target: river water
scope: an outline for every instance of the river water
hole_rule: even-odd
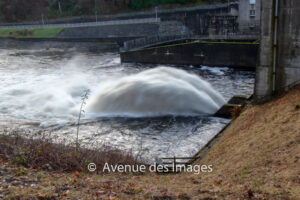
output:
[[[195,74],[210,83],[212,87],[222,95],[227,102],[233,95],[252,95],[254,86],[254,72],[227,68],[221,68],[201,66],[148,65],[144,64],[120,64],[119,54],[114,52],[99,53],[68,51],[64,49],[51,48],[38,50],[6,49],[0,50],[0,131],[15,129],[21,130],[25,132],[43,130],[50,132],[57,137],[70,141],[74,141],[76,136],[76,123],[81,103],[81,97],[88,88],[91,98],[101,85],[114,82],[128,76],[137,74],[143,71],[158,67],[170,67],[184,70],[190,74]],[[102,116],[92,117],[87,114],[82,116],[80,128],[80,138],[82,143],[105,144],[138,154],[143,158],[150,161],[160,157],[171,156],[192,156],[228,123],[227,119],[216,118],[209,115],[159,116],[136,117],[116,116]]]

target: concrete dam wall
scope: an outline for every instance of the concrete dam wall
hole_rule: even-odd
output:
[[[149,37],[155,35],[167,35],[171,33],[174,35],[179,35],[184,34],[187,29],[181,22],[175,21],[166,21],[164,22],[151,23],[129,24],[111,25],[99,26],[68,28],[65,29],[56,36],[57,39],[79,39],[83,40],[88,39],[94,39],[106,41],[113,41],[117,42],[121,45],[123,45],[123,42],[129,40],[138,38]]]
[[[74,28],[67,28],[57,35],[57,38],[109,38],[126,37],[130,38],[143,37],[150,35],[157,34],[159,30],[159,24],[154,23],[148,24],[134,24],[114,25],[100,26],[88,27],[80,28],[82,27]]]
[[[182,43],[148,48],[129,51],[121,52],[121,62],[138,62],[143,63],[166,64],[200,65],[219,66],[242,67],[249,67],[256,68],[257,63],[259,44],[251,42],[229,42],[197,41],[199,42]]]

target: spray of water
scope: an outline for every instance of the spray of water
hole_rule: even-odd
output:
[[[118,80],[106,82],[105,84],[101,84],[91,97],[87,105],[87,110],[91,115],[106,116],[121,116],[142,117],[168,115],[178,115],[187,116],[207,114],[213,114],[226,102],[223,98],[210,84],[194,74],[187,73],[186,71],[173,68],[163,67],[158,67],[133,75],[122,78]]]

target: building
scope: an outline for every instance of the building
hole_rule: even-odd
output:
[[[233,35],[237,33],[238,31],[238,25],[237,21],[238,17],[238,8],[237,4],[233,3],[230,3],[225,10],[219,13],[208,13],[209,26],[208,31],[209,29],[208,35]]]
[[[239,0],[239,15],[238,19],[239,27],[239,32],[242,33],[248,34],[251,33],[255,34],[259,34],[260,30],[261,7],[261,0]]]

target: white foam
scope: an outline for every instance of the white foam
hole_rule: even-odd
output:
[[[207,70],[216,75],[224,75],[224,71],[226,71],[230,68],[226,67],[215,67],[201,66],[202,71],[203,70]]]
[[[150,116],[175,115],[190,116],[215,113],[225,102],[223,98],[210,84],[194,74],[187,73],[186,71],[167,67],[159,67],[136,74],[125,77],[118,80],[112,80],[100,85],[96,92],[94,91],[87,105],[87,110],[89,114],[100,116],[126,116],[141,117]]]

